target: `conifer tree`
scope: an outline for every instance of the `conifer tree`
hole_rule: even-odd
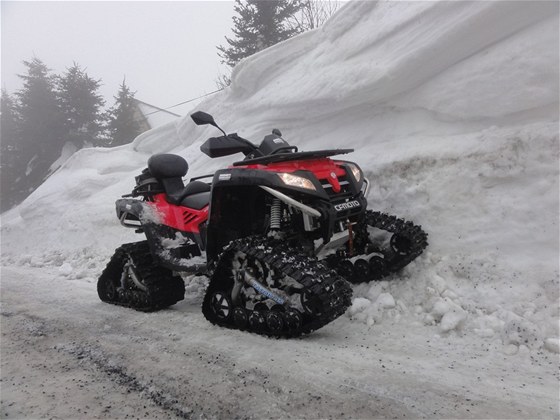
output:
[[[219,54],[223,63],[233,67],[242,59],[287,39],[301,32],[300,28],[288,26],[288,21],[301,7],[300,0],[235,0],[234,10],[239,16],[233,16],[234,27],[233,31],[235,35],[233,39],[225,37],[229,46],[218,46]]]
[[[19,76],[23,81],[23,88],[16,93],[21,121],[21,151],[25,158],[32,159],[34,155],[45,156],[56,155],[60,149],[63,142],[64,118],[61,111],[55,89],[55,78],[51,75],[50,71],[40,59],[34,58],[30,61],[24,61],[28,73]]]
[[[100,133],[102,129],[103,121],[103,116],[101,109],[105,102],[102,97],[98,92],[101,82],[90,77],[78,64],[74,63],[62,76],[58,78],[58,91],[61,109],[64,114],[65,122],[65,141],[74,143],[78,149],[87,146],[96,145],[100,145]]]
[[[141,129],[140,124],[135,114],[136,106],[134,96],[136,92],[131,92],[130,88],[126,85],[126,80],[123,81],[115,98],[115,105],[109,111],[109,121],[108,126],[110,138],[110,146],[118,146],[129,143],[141,133]]]
[[[51,165],[60,156],[60,152],[64,143],[64,117],[60,108],[55,88],[55,78],[43,62],[39,58],[34,58],[30,61],[24,61],[28,73],[19,76],[23,81],[23,88],[16,92],[17,107],[20,118],[19,129],[18,168],[24,173],[16,180],[14,188],[23,199],[41,184],[47,176]]]
[[[19,135],[19,124],[20,120],[13,97],[4,89],[1,90],[1,114],[0,137],[0,144],[3,150],[15,149],[18,147]]]
[[[19,125],[20,121],[14,99],[2,88],[1,99],[0,143],[0,211],[6,211],[19,201],[20,198],[15,188],[16,182],[23,174],[23,170],[20,164],[20,159],[19,144],[20,140],[19,131]]]
[[[22,201],[62,164],[67,155],[63,153],[63,146],[71,140],[78,150],[86,145],[99,145],[104,123],[104,115],[101,111],[105,101],[98,93],[101,81],[93,79],[76,63],[61,76],[52,75],[46,65],[38,57],[23,62],[26,67],[26,73],[18,76],[23,80],[23,87],[15,93],[15,101],[3,90],[2,97],[1,152],[0,167],[2,182],[2,200],[0,204],[3,210]]]

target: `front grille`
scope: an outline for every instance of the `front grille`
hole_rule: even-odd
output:
[[[324,179],[320,180],[323,188],[329,197],[338,198],[336,199],[342,198],[346,196],[350,196],[351,194],[349,181],[347,179],[346,175],[345,175],[338,178],[339,183],[341,188],[340,192],[337,193],[333,191],[333,187],[328,181],[328,179]]]

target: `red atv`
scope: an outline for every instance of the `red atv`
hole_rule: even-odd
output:
[[[417,226],[394,217],[366,210],[368,182],[356,163],[330,159],[331,156],[350,153],[353,149],[343,149],[302,152],[287,143],[276,129],[257,146],[235,134],[226,134],[208,113],[196,112],[191,117],[197,125],[211,124],[223,132],[223,136],[209,138],[200,149],[211,158],[243,153],[245,159],[211,175],[194,178],[185,186],[182,179],[187,174],[188,164],[181,156],[157,153],[148,160],[148,167],[137,177],[134,191],[116,202],[117,216],[122,224],[146,235],[147,241],[126,244],[118,248],[98,280],[98,294],[103,301],[144,311],[152,311],[167,307],[184,298],[184,282],[177,272],[205,274],[210,278],[202,308],[203,314],[213,324],[267,335],[290,337],[313,331],[342,315],[351,303],[352,289],[345,279],[356,282],[378,279],[403,267],[419,255],[426,246],[427,235]],[[200,181],[212,177],[211,183]]]

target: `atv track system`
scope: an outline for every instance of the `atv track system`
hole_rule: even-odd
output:
[[[211,278],[202,306],[203,314],[211,323],[224,327],[248,331],[263,335],[278,337],[293,337],[309,333],[320,328],[343,314],[350,305],[352,292],[350,285],[342,278],[314,258],[305,256],[298,250],[290,247],[276,240],[260,236],[255,236],[235,240],[225,247]]]
[[[174,275],[172,271],[154,263],[147,241],[133,243],[125,244],[118,248],[99,278],[97,286],[98,295],[102,301],[113,304],[127,307],[146,312],[155,311],[170,306],[183,299],[185,290],[184,283],[181,277]]]
[[[348,244],[334,255],[329,255],[324,262],[352,283],[359,283],[380,280],[384,277],[403,268],[419,256],[428,245],[427,235],[420,226],[388,214],[368,210],[363,219],[354,229],[355,235],[351,250]],[[376,244],[369,232],[371,228],[391,234],[388,244]]]

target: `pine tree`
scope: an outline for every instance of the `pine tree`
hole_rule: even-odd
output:
[[[299,0],[237,0],[234,9],[239,16],[233,16],[235,39],[225,38],[230,47],[218,46],[219,54],[223,63],[233,67],[242,59],[291,37],[302,31],[298,27],[289,27],[288,20],[301,9],[301,4]]]
[[[76,63],[61,76],[52,75],[46,65],[38,58],[23,62],[27,70],[25,74],[19,76],[23,81],[23,86],[15,95],[15,102],[6,92],[2,92],[2,142],[1,146],[2,210],[22,201],[63,163],[62,157],[67,157],[68,150],[63,152],[63,147],[67,142],[71,142],[79,149],[87,145],[99,145],[104,122],[101,110],[105,102],[98,92],[100,81],[93,79]]]
[[[27,69],[27,74],[18,76],[23,80],[23,88],[17,93],[19,113],[21,117],[21,152],[29,159],[36,155],[43,156],[57,155],[63,143],[64,118],[61,111],[55,89],[55,77],[51,75],[50,71],[42,61],[34,57],[31,61],[23,61]]]
[[[115,105],[109,111],[109,121],[108,125],[109,133],[111,138],[110,142],[110,146],[118,146],[129,143],[141,133],[140,123],[136,114],[136,106],[134,96],[136,92],[131,92],[124,79],[115,98]]]
[[[15,93],[18,100],[17,108],[21,119],[20,123],[19,160],[18,165],[24,174],[17,180],[14,189],[24,198],[41,184],[49,173],[49,169],[53,162],[60,156],[60,152],[64,143],[64,117],[59,104],[55,88],[55,77],[51,75],[50,71],[42,61],[35,57],[30,61],[24,61],[28,73],[19,76],[23,81],[23,88]]]
[[[0,211],[6,211],[19,201],[20,198],[16,191],[15,187],[17,179],[23,175],[23,170],[20,164],[20,153],[19,149],[20,145],[19,127],[20,121],[14,99],[2,88],[1,99],[0,143]]]
[[[17,111],[15,102],[11,95],[4,89],[1,90],[1,114],[0,137],[0,144],[3,150],[13,150],[17,149],[19,141],[19,125],[20,119]]]
[[[78,149],[88,146],[101,144],[100,139],[100,133],[102,129],[103,121],[103,115],[101,110],[105,102],[102,97],[98,92],[101,82],[90,77],[78,64],[74,63],[57,81],[60,105],[65,118],[65,142],[71,141]]]

